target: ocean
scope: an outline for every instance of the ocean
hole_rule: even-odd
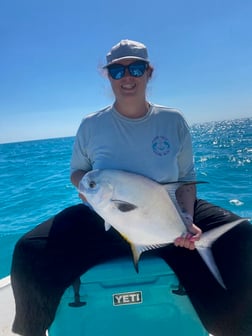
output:
[[[13,249],[16,242],[20,236],[38,224],[69,206],[80,203],[76,190],[71,184],[69,178],[69,164],[74,137],[50,139],[4,144],[0,144],[0,236],[0,279],[9,274]],[[240,119],[205,123],[192,125],[191,128],[197,175],[197,179],[208,183],[197,186],[198,196],[232,211],[243,217],[252,218],[252,118]]]

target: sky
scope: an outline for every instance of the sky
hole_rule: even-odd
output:
[[[247,117],[252,117],[252,0],[130,0],[126,1],[106,0],[0,0],[0,143],[70,136],[74,136],[83,117],[112,103],[114,98],[108,80],[101,72],[101,67],[105,62],[106,53],[123,38],[141,41],[147,46],[154,73],[147,90],[147,95],[150,102],[177,108],[181,110],[189,124]]]

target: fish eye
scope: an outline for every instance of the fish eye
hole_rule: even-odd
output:
[[[96,183],[94,181],[90,181],[89,183],[89,187],[92,189],[96,187]]]

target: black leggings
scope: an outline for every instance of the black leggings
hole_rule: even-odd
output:
[[[76,278],[93,266],[106,261],[124,256],[131,256],[131,251],[127,242],[112,228],[108,231],[104,231],[104,221],[95,213],[84,205],[80,204],[64,210],[51,219],[39,225],[22,237],[16,245],[13,257],[11,273],[11,279],[16,305],[16,314],[13,326],[13,331],[24,336],[43,336],[53,321],[60,299],[66,288],[72,284]],[[154,251],[146,252],[160,255],[173,268],[187,292],[204,326],[215,336],[248,336],[252,334],[252,225],[246,220],[224,235],[215,242],[212,249],[227,289],[226,291],[217,283],[200,257],[198,252],[176,247],[172,244]],[[197,200],[195,204],[195,212],[194,223],[204,231],[238,219],[237,215],[202,200]]]

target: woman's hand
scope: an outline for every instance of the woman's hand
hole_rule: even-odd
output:
[[[201,229],[196,226],[193,222],[194,205],[196,198],[196,188],[195,184],[185,184],[178,188],[176,192],[176,196],[177,200],[182,212],[183,219],[187,232],[182,235],[176,239],[175,238],[174,245],[180,247],[184,247],[191,250],[195,249],[195,241],[199,240],[202,234]]]
[[[202,233],[201,229],[196,226],[196,225],[192,223],[192,224],[187,226],[188,232],[175,239],[174,244],[174,245],[178,247],[182,247],[192,250],[196,249],[195,248],[195,241],[198,241],[200,238],[202,234]]]

